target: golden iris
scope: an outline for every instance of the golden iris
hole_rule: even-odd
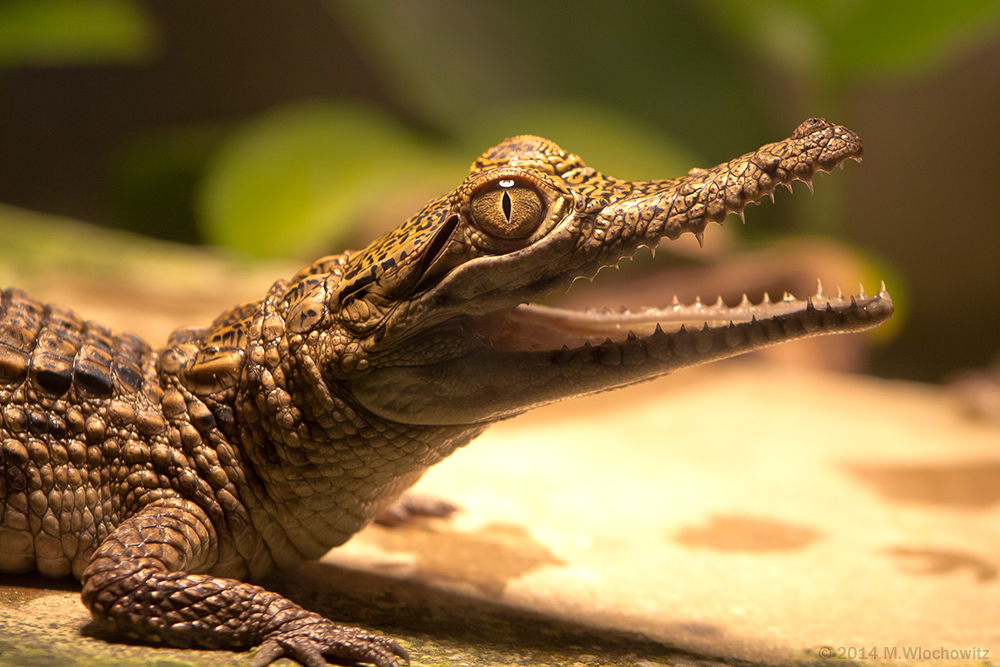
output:
[[[471,211],[476,224],[484,231],[498,238],[511,239],[524,238],[536,230],[542,221],[543,205],[541,198],[535,190],[520,184],[512,179],[505,179],[497,182],[495,187],[475,195],[471,202]]]

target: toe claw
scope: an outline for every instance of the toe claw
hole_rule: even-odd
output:
[[[314,614],[304,625],[300,621],[291,627],[286,623],[284,632],[280,631],[265,640],[251,663],[251,667],[264,667],[280,657],[288,657],[307,667],[325,667],[329,658],[338,661],[348,661],[352,664],[361,663],[372,664],[378,667],[399,667],[410,664],[408,653],[393,639],[370,633],[360,629],[341,626]]]
[[[250,663],[250,667],[265,667],[276,660],[285,656],[285,651],[276,639],[271,638],[262,643]]]

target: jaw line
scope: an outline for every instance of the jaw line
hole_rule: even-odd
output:
[[[685,306],[675,298],[668,308],[649,308],[637,311],[623,309],[619,312],[586,310],[580,311],[535,304],[520,305],[475,318],[474,331],[488,346],[501,351],[516,352],[553,351],[568,348],[648,339],[655,335],[674,334],[689,331],[716,331],[744,324],[759,326],[778,320],[801,319],[804,325],[803,337],[843,330],[824,326],[822,314],[845,314],[852,309],[886,311],[891,313],[892,301],[883,284],[878,294],[869,297],[862,288],[857,296],[826,296],[820,286],[815,294],[802,301],[785,292],[781,300],[772,302],[766,293],[761,303],[753,304],[745,297],[737,306],[727,306],[720,297],[714,304],[707,305],[698,300]]]
[[[595,314],[534,305],[502,308],[489,314],[455,317],[425,330],[423,335],[400,348],[398,356],[350,381],[354,399],[371,412],[394,422],[431,426],[489,423],[510,417],[542,405],[641,382],[682,369],[734,356],[791,340],[826,334],[854,332],[872,328],[888,319],[893,309],[891,297],[882,289],[878,294],[799,300],[790,297],[774,303],[705,306],[698,304],[643,311],[639,313]],[[419,363],[420,348],[441,352],[432,363]]]

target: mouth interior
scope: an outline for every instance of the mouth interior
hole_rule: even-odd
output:
[[[573,348],[589,343],[597,345],[609,339],[613,342],[625,341],[630,333],[639,338],[648,338],[659,328],[666,333],[676,332],[682,328],[700,330],[706,326],[713,329],[802,312],[811,306],[818,310],[843,310],[855,303],[862,305],[876,297],[868,297],[862,290],[858,296],[827,296],[820,287],[815,294],[802,301],[786,293],[781,300],[772,302],[766,294],[761,303],[753,304],[745,297],[737,306],[727,306],[720,297],[714,304],[707,305],[699,301],[686,305],[676,300],[668,308],[649,308],[639,311],[578,311],[535,304],[522,305],[497,312],[480,320],[478,331],[492,347],[506,351],[533,351],[556,350],[566,346]]]

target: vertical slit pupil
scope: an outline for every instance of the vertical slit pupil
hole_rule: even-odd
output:
[[[512,213],[512,199],[507,191],[503,192],[501,204],[504,215],[508,223],[511,221]]]

